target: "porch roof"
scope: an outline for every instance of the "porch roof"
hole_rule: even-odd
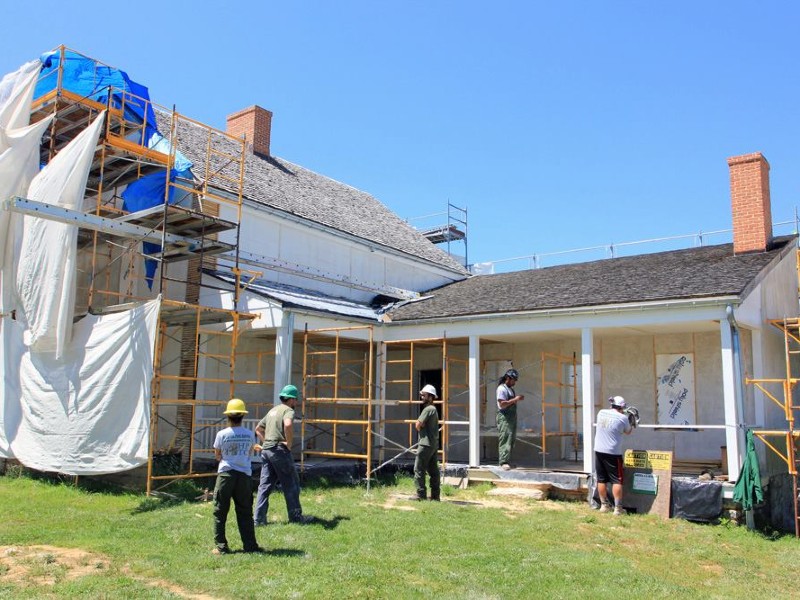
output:
[[[736,296],[743,299],[770,269],[795,248],[796,235],[775,238],[771,249],[765,252],[734,255],[732,243],[672,251],[491,275],[479,275],[425,292],[425,298],[399,305],[388,312],[392,322],[425,319],[435,319],[477,315],[631,304],[659,301]]]

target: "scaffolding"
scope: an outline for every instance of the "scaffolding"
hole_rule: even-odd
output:
[[[467,220],[468,214],[466,208],[459,207],[448,201],[447,208],[447,212],[434,215],[429,215],[423,218],[439,216],[446,214],[447,220],[445,224],[426,228],[421,230],[421,234],[434,244],[446,244],[447,253],[453,255],[451,251],[451,243],[459,242],[463,242],[464,252],[463,263],[466,268],[469,264],[468,259],[468,246],[467,242],[468,224]]]
[[[448,346],[454,342],[443,338],[382,342],[382,351],[376,352],[372,326],[349,327],[306,330],[304,334],[303,359],[303,389],[301,407],[301,470],[307,469],[310,459],[349,459],[363,462],[368,486],[377,470],[389,463],[412,459],[416,435],[415,426],[422,403],[418,398],[418,390],[427,383],[434,383],[440,397],[433,402],[439,412],[441,429],[439,455],[442,463],[446,463],[449,448],[468,439],[462,435],[468,428],[468,360],[448,355]],[[380,373],[381,386],[375,386],[375,369]],[[423,380],[426,373],[433,377],[441,372],[441,379]]]
[[[357,459],[366,461],[368,478],[372,459],[372,445],[373,387],[372,383],[373,347],[373,330],[371,326],[321,329],[304,332],[303,373],[303,388],[301,406],[301,470],[305,469],[307,458],[312,457]]]
[[[753,429],[753,434],[759,439],[784,462],[792,479],[793,507],[794,513],[795,535],[800,539],[800,506],[798,500],[798,466],[800,462],[798,438],[800,431],[795,428],[796,412],[800,407],[793,398],[794,389],[800,381],[800,374],[796,373],[797,365],[796,357],[800,354],[800,318],[786,318],[769,322],[782,332],[784,341],[785,378],[760,378],[756,379],[746,378],[746,383],[754,386],[781,409],[786,423],[785,429],[770,430],[766,429]]]
[[[542,467],[546,467],[546,460],[548,453],[548,439],[552,438],[569,440],[571,445],[569,450],[573,455],[572,459],[578,461],[581,448],[581,441],[577,426],[581,407],[578,401],[577,370],[577,362],[576,355],[568,356],[542,352],[541,358],[542,388],[541,423],[541,445]]]
[[[177,479],[204,477],[214,474],[210,443],[223,424],[222,410],[228,399],[238,395],[252,402],[270,382],[260,364],[269,353],[259,353],[255,379],[236,370],[237,350],[244,325],[255,316],[238,311],[240,291],[259,273],[240,269],[238,245],[242,210],[246,142],[157,105],[129,90],[106,86],[87,96],[74,92],[64,77],[66,59],[80,58],[93,67],[96,82],[113,68],[60,45],[52,54],[59,59],[58,67],[43,75],[38,83],[48,91],[32,102],[31,123],[53,115],[52,123],[41,144],[41,163],[46,164],[103,111],[107,114],[87,183],[84,210],[49,214],[47,207],[17,197],[11,209],[77,224],[79,257],[75,315],[113,313],[160,295],[161,299],[152,388],[149,455],[147,467],[147,492]],[[163,178],[163,200],[139,211],[126,206],[124,190],[144,177]],[[211,271],[228,274],[231,287],[209,286],[202,274]],[[177,170],[182,151],[192,151],[192,170]],[[209,288],[229,294],[230,306],[218,307],[219,294],[204,294]],[[271,403],[271,394],[266,394],[267,401],[255,402],[252,410]],[[151,136],[157,127],[161,136],[156,144]],[[81,77],[91,79],[92,73],[86,69]]]

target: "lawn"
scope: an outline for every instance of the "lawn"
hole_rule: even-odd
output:
[[[609,595],[615,598],[704,598],[789,597],[797,582],[790,566],[800,563],[800,543],[791,536],[767,536],[726,524],[710,526],[648,516],[599,514],[582,503],[543,501],[491,495],[489,486],[460,490],[447,488],[443,503],[417,503],[409,500],[414,488],[408,478],[373,487],[368,494],[363,487],[305,487],[302,497],[305,512],[320,519],[311,525],[288,524],[282,496],[273,496],[268,525],[256,531],[266,553],[213,556],[211,502],[178,502],[149,499],[138,493],[90,489],[26,477],[0,476],[0,598],[460,598],[584,598]],[[232,547],[242,548],[232,514],[227,529]]]

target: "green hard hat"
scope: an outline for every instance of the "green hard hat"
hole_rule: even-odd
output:
[[[289,384],[284,387],[281,391],[279,395],[280,398],[297,399],[298,397],[298,391],[296,386]]]

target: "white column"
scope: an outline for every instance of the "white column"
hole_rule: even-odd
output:
[[[724,404],[724,423],[726,427],[726,437],[728,468],[728,476],[730,480],[738,479],[741,464],[740,455],[739,430],[738,425],[740,420],[737,414],[737,383],[735,379],[735,372],[733,342],[731,326],[727,319],[720,319],[723,400]]]
[[[469,337],[469,356],[468,367],[469,389],[469,466],[474,467],[480,466],[480,392],[481,388],[480,383],[480,338],[474,335]]]
[[[593,330],[589,328],[583,328],[581,334],[582,351],[581,360],[581,389],[583,444],[583,471],[590,474],[593,470],[593,442],[594,432],[593,428],[595,417],[594,411],[595,403],[594,392],[595,388],[594,373],[593,342]]]
[[[280,391],[285,385],[289,384],[292,374],[292,363],[293,343],[294,323],[295,321],[293,312],[284,311],[281,326],[276,333],[274,375],[274,395],[273,400],[274,404],[281,404],[278,395]],[[296,382],[297,387],[300,388],[300,384]]]
[[[380,341],[378,345],[376,386],[376,392],[375,396],[378,401],[378,414],[373,416],[373,420],[377,418],[379,423],[377,444],[379,448],[379,460],[381,465],[385,461],[386,433],[385,418],[386,420],[386,394],[387,354],[387,346],[386,342]]]

